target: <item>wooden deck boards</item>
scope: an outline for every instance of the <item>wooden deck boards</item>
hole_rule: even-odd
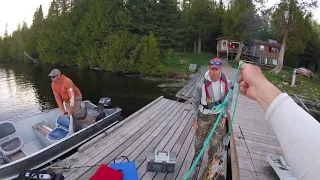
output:
[[[183,179],[190,167],[194,156],[194,136],[195,130],[191,125],[193,118],[193,111],[190,104],[185,104],[160,97],[154,101],[113,127],[84,145],[80,148],[78,152],[69,157],[65,160],[55,164],[54,166],[67,167],[71,166],[71,170],[65,171],[55,169],[56,172],[62,172],[66,179],[74,179],[87,180],[93,175],[98,168],[100,164],[108,164],[116,157],[123,156],[127,156],[130,160],[135,162],[139,179],[148,180]],[[232,170],[233,179],[250,180],[254,179],[259,180],[275,180],[279,179],[266,160],[266,155],[282,155],[282,151],[278,140],[272,128],[264,118],[264,113],[257,102],[251,100],[239,94],[239,100],[233,126],[233,136],[231,140],[231,146],[232,150],[231,159],[233,165],[235,165]],[[174,174],[161,173],[146,172],[147,163],[146,159],[148,151],[153,149],[173,151],[177,153],[177,161]],[[204,74],[207,67],[203,66],[198,74],[182,89],[178,92],[176,96],[183,99],[188,100],[192,97],[195,86]],[[201,173],[205,169],[207,161],[207,154],[205,152],[201,167],[197,167],[193,174],[194,179],[199,179]],[[233,77],[235,72],[226,62],[223,62],[224,66],[223,71],[228,77]],[[116,161],[123,161],[123,159],[119,159]]]
[[[233,177],[234,179],[247,180],[278,180],[279,178],[271,167],[266,161],[267,155],[282,155],[283,153],[278,140],[272,128],[269,124],[264,118],[265,114],[259,104],[255,101],[249,99],[243,95],[239,95],[239,98],[236,112],[233,127],[233,132],[235,144],[231,147],[235,149],[238,165],[240,177]],[[235,73],[236,69],[228,68],[224,68],[223,71],[227,76],[233,77]],[[234,99],[236,94],[236,92],[234,92]],[[232,172],[237,172],[236,170]],[[235,100],[232,102],[235,103]]]
[[[186,100],[189,100],[193,95],[194,90],[196,86],[195,85],[203,78],[205,73],[207,70],[207,66],[201,66],[198,72],[192,78],[181,90],[176,93],[176,97]]]
[[[233,175],[233,179],[257,179],[262,180],[279,179],[270,166],[266,161],[266,155],[282,155],[282,151],[278,140],[274,131],[264,117],[265,113],[256,101],[251,100],[240,94],[239,97],[233,128],[234,141],[233,146],[234,146],[236,155],[231,156],[237,159],[231,161],[237,163],[238,169],[232,171],[237,175]],[[201,75],[205,73],[200,71],[206,71],[206,68],[203,68],[193,77],[185,87],[178,92],[176,96],[183,99],[188,100],[192,97],[191,91],[193,91],[197,82],[201,80]],[[234,76],[236,69],[234,69],[225,61],[223,61],[223,71],[226,76],[232,78]],[[235,98],[236,90],[233,97]],[[233,103],[235,103],[234,99]]]
[[[132,118],[125,119],[123,123],[118,127],[111,130],[107,131],[108,135],[102,135],[96,138],[91,146],[85,144],[88,148],[74,154],[65,160],[55,164],[54,166],[71,166],[71,170],[65,171],[57,169],[53,170],[57,172],[62,172],[66,179],[89,179],[96,171],[100,164],[109,164],[115,157],[126,156],[132,161],[134,161],[137,169],[139,179],[146,179],[144,180],[155,179],[161,180],[168,179],[183,179],[191,166],[194,155],[194,136],[195,130],[191,125],[193,118],[193,112],[191,105],[181,103],[163,98],[160,98],[149,107]],[[175,168],[175,172],[171,174],[147,172],[146,169],[147,163],[146,158],[149,151],[154,149],[161,150],[169,150],[177,153],[177,162]],[[124,159],[117,159],[118,162]]]

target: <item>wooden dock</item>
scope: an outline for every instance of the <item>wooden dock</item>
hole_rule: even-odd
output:
[[[235,117],[233,125],[233,135],[231,145],[233,151],[233,155],[232,160],[234,163],[232,169],[233,174],[232,175],[240,178],[233,178],[236,179],[245,179],[274,180],[279,179],[272,168],[266,161],[266,157],[269,155],[282,155],[283,153],[278,140],[271,126],[267,122],[264,117],[265,114],[258,103],[247,98],[239,94],[239,99],[237,107],[237,111]]]
[[[271,126],[267,122],[264,117],[265,113],[257,102],[249,99],[243,95],[239,95],[238,104],[233,126],[232,141],[230,142],[231,146],[230,150],[232,166],[232,180],[252,180],[256,179],[261,180],[275,180],[279,179],[272,168],[266,161],[266,157],[269,155],[283,155],[283,153],[278,140]],[[177,93],[177,97],[178,97],[188,100],[192,97],[189,92],[193,92],[195,84],[202,79],[207,69],[205,65],[201,69],[198,73],[184,88]],[[222,61],[223,65],[223,71],[227,77],[231,77],[232,80],[236,70],[229,65],[227,61]],[[236,91],[234,91],[234,95],[233,108],[235,101]]]
[[[161,180],[166,179],[183,179],[191,166],[194,154],[194,147],[193,143],[195,130],[191,124],[193,120],[193,111],[190,105],[160,97],[107,131],[106,134],[102,134],[85,144],[74,154],[66,159],[59,162],[50,167],[56,172],[62,172],[66,179],[79,179],[88,180],[96,171],[100,164],[108,164],[112,162],[115,157],[123,156],[127,156],[130,161],[134,161],[138,172],[139,179],[157,179]],[[149,150],[153,149],[162,150],[169,150],[177,153],[177,162],[175,168],[175,172],[170,174],[162,173],[154,173],[146,171],[147,163],[146,158]],[[200,169],[195,173],[193,177],[197,176],[199,170],[203,171],[206,161],[204,160]],[[66,171],[55,167],[68,167],[72,167]]]
[[[163,98],[162,96],[149,104],[97,137],[80,147],[76,153],[69,157],[51,166],[55,172],[62,172],[66,179],[74,179],[87,180],[93,175],[101,164],[108,164],[112,162],[115,157],[126,156],[132,161],[134,161],[138,172],[139,179],[149,180],[154,179],[158,180],[167,179],[178,180],[183,179],[191,166],[194,155],[194,136],[195,130],[191,125],[193,118],[193,111],[190,104],[183,103]],[[256,179],[263,180],[274,180],[279,179],[270,166],[266,161],[266,155],[281,155],[282,151],[276,136],[270,125],[266,121],[264,117],[265,114],[257,102],[251,100],[239,94],[239,101],[237,107],[230,146],[232,177],[233,180],[252,180]],[[160,173],[152,173],[146,171],[146,158],[149,150],[153,149],[162,150],[169,150],[177,153],[177,161],[174,174]],[[200,71],[182,90],[177,93],[178,97],[187,100],[191,98],[196,84],[202,79],[207,67],[203,66]],[[193,179],[200,179],[199,175],[203,172],[207,162],[207,154],[205,153],[201,167],[196,169],[193,175]],[[224,66],[222,71],[228,76],[233,77],[235,73],[235,69],[231,68],[227,62],[223,62]],[[62,170],[61,167],[72,167],[68,170]]]
[[[266,161],[266,157],[269,155],[283,155],[283,153],[278,140],[272,128],[265,119],[265,113],[257,102],[239,94],[238,103],[234,120],[232,138],[230,143],[231,147],[230,149],[231,153],[232,177],[233,180],[278,180],[279,178],[271,167]],[[223,72],[228,76],[233,77],[236,70],[230,67],[223,67]],[[236,85],[233,96],[234,98],[232,108],[234,105],[236,92],[238,87]]]
[[[176,97],[181,98],[179,99],[190,100],[188,99],[192,98],[194,90],[195,90],[197,82],[199,82],[204,76],[205,72],[206,72],[208,67],[206,66],[201,66],[199,70],[192,78],[181,90],[176,93]]]

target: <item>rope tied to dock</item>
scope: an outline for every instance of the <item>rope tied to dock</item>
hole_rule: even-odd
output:
[[[225,108],[227,105],[231,95],[233,92],[237,77],[238,77],[240,69],[243,64],[246,64],[243,62],[241,62],[238,67],[236,72],[231,86],[224,101],[224,102],[217,106],[214,106],[212,109],[213,112],[217,112],[220,111],[219,115],[214,125],[206,139],[203,146],[201,150],[188,172],[184,178],[184,180],[187,180],[190,175],[195,168],[198,162],[202,156],[205,150],[208,145],[213,134],[217,127],[220,122],[222,115],[224,112]],[[222,157],[221,157],[218,165],[215,172],[214,179],[216,179],[222,167],[222,163],[224,160],[227,154],[227,150],[230,140],[231,131],[233,122],[234,122],[234,116],[236,111],[236,107],[238,102],[238,97],[240,90],[240,86],[238,86],[238,89],[236,97],[236,101],[234,107],[233,113],[230,125],[229,126],[229,130],[226,136],[226,140]]]

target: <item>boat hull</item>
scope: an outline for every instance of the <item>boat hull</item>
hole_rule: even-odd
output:
[[[63,155],[75,148],[79,146],[102,132],[107,129],[109,125],[113,124],[116,121],[120,119],[121,113],[121,109],[117,107],[115,112],[101,120],[71,135],[60,141],[50,145],[50,146],[46,147],[38,152],[34,153],[16,161],[0,166],[0,179],[11,179],[15,178],[24,170],[35,169],[43,166]]]

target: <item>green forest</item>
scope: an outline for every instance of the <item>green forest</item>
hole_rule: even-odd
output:
[[[283,62],[285,66],[295,67],[302,66],[310,68],[314,71],[320,71],[320,26],[314,19],[311,13],[317,6],[317,1],[282,0],[271,8],[267,9],[264,0],[232,0],[228,3],[211,0],[183,0],[179,1],[173,0],[53,0],[45,16],[41,5],[35,10],[32,24],[28,25],[25,21],[20,23],[14,32],[8,33],[6,29],[3,37],[0,37],[0,61],[18,60],[31,61],[31,58],[43,63],[58,64],[64,66],[77,66],[81,68],[95,67],[114,72],[147,74],[152,75],[159,75],[166,72],[165,65],[174,59],[175,53],[193,52],[198,53],[204,52],[216,54],[216,37],[226,37],[246,42],[250,45],[253,39],[266,40],[273,39],[286,44]]]

